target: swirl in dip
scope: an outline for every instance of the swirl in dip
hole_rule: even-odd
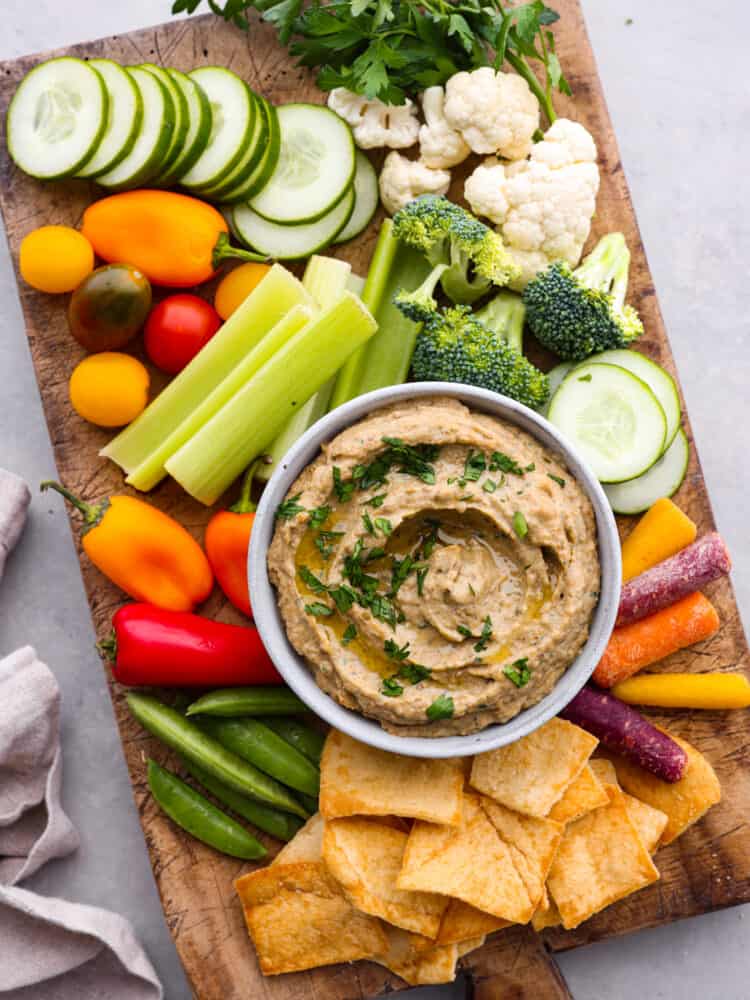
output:
[[[546,696],[583,647],[600,589],[595,519],[589,499],[556,455],[530,435],[499,418],[473,411],[454,399],[432,398],[384,408],[338,434],[300,475],[279,509],[267,563],[289,639],[311,668],[320,687],[341,704],[380,721],[385,729],[403,735],[436,736],[473,733],[493,723],[506,721]]]

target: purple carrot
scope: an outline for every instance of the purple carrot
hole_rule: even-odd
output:
[[[561,717],[581,727],[597,737],[607,749],[627,757],[662,780],[673,783],[681,779],[685,772],[688,761],[685,751],[669,736],[655,727],[634,709],[608,692],[599,691],[587,686],[580,691],[560,714]]]
[[[616,626],[626,625],[650,615],[672,604],[716,579],[730,572],[731,560],[725,544],[718,533],[712,532],[705,535],[673,556],[656,565],[624,584],[622,588]]]

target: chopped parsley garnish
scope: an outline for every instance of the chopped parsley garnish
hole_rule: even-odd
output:
[[[305,511],[305,508],[298,503],[301,493],[288,498],[279,505],[276,511],[276,518],[280,519],[289,520],[296,516],[296,515]]]
[[[593,379],[591,373],[588,373],[583,376],[578,377],[577,380],[580,382],[589,382]]]
[[[366,511],[361,517],[363,525],[366,531],[370,534],[375,534],[375,528],[372,519]]]
[[[389,519],[382,517],[376,517],[374,523],[377,530],[381,532],[385,536],[392,534],[393,528]]]
[[[365,563],[376,561],[384,557],[386,553],[384,547],[374,547],[364,552],[363,559]]]
[[[320,528],[325,523],[331,512],[331,508],[325,505],[316,508],[310,511],[310,518],[309,522],[310,526],[313,530]]]
[[[387,493],[381,493],[383,494],[376,495],[363,502],[366,503],[364,504],[374,508],[378,508],[382,506],[387,496]]]
[[[418,664],[412,663],[404,663],[398,672],[398,677],[407,681],[413,685],[431,677],[431,671],[427,668]]]
[[[473,649],[478,653],[483,652],[487,647],[493,635],[493,627],[489,614],[484,620],[480,635],[474,635],[469,628],[463,625],[458,625],[457,630],[459,634],[468,639],[476,640]]]
[[[334,612],[332,608],[325,604],[320,602],[313,602],[308,604],[305,604],[304,609],[306,613],[316,616],[327,617],[333,615]]]
[[[562,488],[565,488],[566,484],[565,479],[550,473],[547,473],[548,477],[555,482]]]
[[[415,566],[415,561],[412,556],[408,555],[401,559],[393,556],[391,566],[391,585],[388,593],[391,597],[395,596],[402,585],[406,580],[410,572]]]
[[[349,624],[344,632],[342,636],[342,643],[345,647],[357,637],[357,630],[355,624]]]
[[[531,675],[531,669],[528,665],[528,658],[522,658],[515,661],[510,665],[503,668],[503,673],[516,687],[520,688],[524,686],[529,682]]]
[[[419,557],[420,561],[425,561],[429,559],[433,552],[438,538],[438,532],[440,528],[440,522],[432,520],[427,522],[430,526],[431,530],[429,534],[422,544],[419,553]]]
[[[489,471],[493,472],[497,471],[522,476],[524,475],[524,470],[516,461],[506,454],[497,451],[492,453],[489,465]]]
[[[403,686],[398,683],[394,676],[383,679],[381,687],[381,693],[388,697],[398,697],[402,695],[404,690]]]
[[[454,713],[454,703],[452,697],[446,694],[440,694],[426,710],[427,717],[432,721],[439,721],[437,720],[452,718]]]
[[[491,479],[486,479],[482,486],[483,491],[489,494],[494,493],[498,487],[497,482]]]
[[[415,446],[407,445],[400,438],[382,437],[383,442],[389,446],[388,450],[385,454],[389,459],[391,464],[399,464],[399,472],[415,476],[428,485],[434,485],[436,478],[433,463],[439,455],[439,446],[423,444]]]
[[[487,464],[485,455],[480,451],[475,452],[470,451],[465,461],[463,476],[463,482],[476,482],[486,470]]]
[[[315,545],[324,560],[328,560],[332,554],[334,546],[338,543],[338,541],[344,534],[344,532],[336,531],[330,531],[320,530],[315,540]]]
[[[473,494],[472,493],[468,493],[458,497],[458,501],[460,502],[467,501],[471,500],[473,498]]]
[[[329,589],[329,594],[333,600],[338,610],[341,614],[345,614],[357,600],[357,593],[351,588],[344,584]]]
[[[395,640],[391,639],[387,639],[384,643],[384,651],[389,658],[398,661],[403,661],[408,659],[410,651],[408,641],[403,646],[399,647]]]
[[[528,533],[528,526],[525,518],[522,512],[518,511],[514,513],[512,521],[513,528],[517,536],[520,540],[524,540]]]
[[[530,472],[535,471],[536,468],[535,463],[530,463],[529,465],[525,467],[524,472]]]
[[[341,474],[341,470],[337,467],[333,467],[332,471],[333,487],[334,492],[338,500],[343,503],[349,500],[354,490],[354,483],[350,481],[343,481]]]
[[[325,583],[316,576],[308,567],[303,565],[299,567],[298,573],[301,579],[304,583],[313,593],[318,594],[326,593],[328,589]]]
[[[368,607],[374,617],[390,625],[394,630],[397,623],[398,617],[396,609],[392,602],[387,597],[377,594],[373,594],[367,598],[367,602],[364,606]]]

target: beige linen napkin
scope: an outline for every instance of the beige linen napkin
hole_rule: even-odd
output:
[[[29,645],[0,660],[0,1000],[161,1000],[163,992],[157,976],[126,919],[107,910],[46,897],[14,887],[50,860],[68,855],[79,846],[78,834],[61,806],[62,761],[59,735],[60,693],[56,678]],[[29,501],[29,490],[21,480],[0,469],[0,575],[7,555],[21,534]]]

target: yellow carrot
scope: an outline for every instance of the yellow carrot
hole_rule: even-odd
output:
[[[750,683],[745,675],[737,673],[714,673],[696,674],[666,673],[662,674],[642,674],[624,681],[614,686],[612,693],[626,703],[666,708],[715,709],[730,709],[750,707]]]
[[[697,531],[695,523],[689,518],[669,499],[663,498],[656,501],[653,505],[641,518],[635,527],[622,544],[623,581],[627,581],[678,552],[694,541]]]

